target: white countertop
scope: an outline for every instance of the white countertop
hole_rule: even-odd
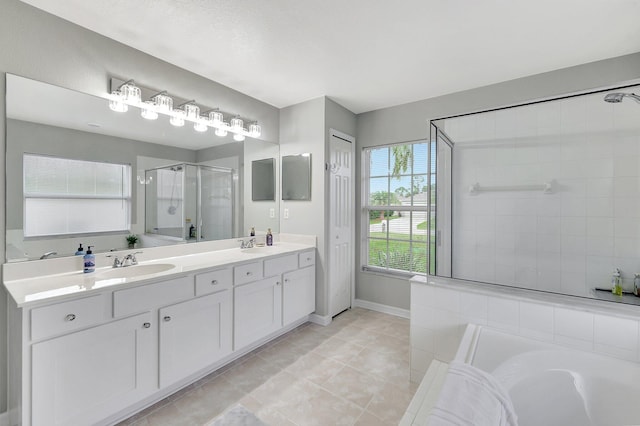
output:
[[[274,256],[316,248],[315,245],[302,242],[278,242],[271,246],[255,252],[242,250],[238,248],[230,248],[170,257],[161,257],[150,260],[139,261],[138,265],[171,264],[173,268],[160,272],[126,278],[114,278],[107,276],[114,268],[107,266],[97,267],[94,273],[83,273],[80,269],[75,271],[22,277],[18,274],[12,274],[18,278],[4,280],[4,286],[19,307],[26,307],[35,304],[73,298],[83,294],[88,294],[110,288],[121,287],[132,284],[167,278],[168,279],[214,268],[265,259]],[[32,268],[37,268],[34,261],[24,263]],[[129,266],[121,269],[136,268],[136,266]]]

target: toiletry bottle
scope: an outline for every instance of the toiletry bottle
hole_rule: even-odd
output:
[[[273,236],[271,230],[271,228],[268,228],[268,230],[266,234],[266,245],[268,246],[272,246],[273,244]]]
[[[612,293],[616,295],[621,296],[622,294],[622,283],[620,270],[616,267],[612,276]]]
[[[640,298],[640,273],[636,273],[634,277],[634,289],[633,291],[634,295],[639,296]]]
[[[75,254],[75,255],[79,255],[84,256],[85,253],[84,250],[82,246],[82,244],[80,244]]]
[[[84,256],[84,273],[90,273],[95,271],[95,256],[91,250],[92,246],[88,246],[87,249],[86,253]]]
[[[192,223],[189,229],[189,238],[192,239],[196,237],[195,232],[195,227]]]
[[[250,231],[250,236],[253,236],[251,237],[255,236],[255,229],[253,226]]]

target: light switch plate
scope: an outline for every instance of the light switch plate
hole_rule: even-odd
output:
[[[275,218],[275,210],[274,208],[270,208],[269,211],[269,217],[271,218]]]
[[[289,210],[290,209],[286,208],[284,210],[284,219],[288,219],[289,217]]]

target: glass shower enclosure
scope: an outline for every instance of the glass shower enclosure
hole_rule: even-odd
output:
[[[233,169],[192,164],[182,163],[145,171],[145,228],[147,233],[187,242],[207,241],[231,238],[237,234],[235,214],[235,199],[237,175]]]

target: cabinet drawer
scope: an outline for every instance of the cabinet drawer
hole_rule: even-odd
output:
[[[113,296],[113,309],[114,317],[118,317],[149,310],[153,308],[164,306],[171,303],[194,297],[194,282],[193,277],[183,277],[175,279],[164,281],[124,290],[114,291]]]
[[[298,256],[299,268],[302,268],[316,264],[315,263],[315,250],[310,250],[301,253],[300,252]]]
[[[195,294],[198,296],[217,292],[226,289],[231,288],[232,284],[232,271],[228,268],[222,269],[196,275],[195,282]]]
[[[298,269],[298,260],[296,254],[292,254],[266,260],[264,262],[264,276],[267,277],[283,274],[282,273]]]
[[[106,297],[102,294],[84,298],[60,303],[53,305],[31,309],[31,340],[37,340],[58,334],[65,333],[96,324],[103,321],[107,318],[107,310],[105,305]]]
[[[254,262],[234,267],[234,285],[250,282],[261,279],[263,276],[263,266],[262,262]]]

